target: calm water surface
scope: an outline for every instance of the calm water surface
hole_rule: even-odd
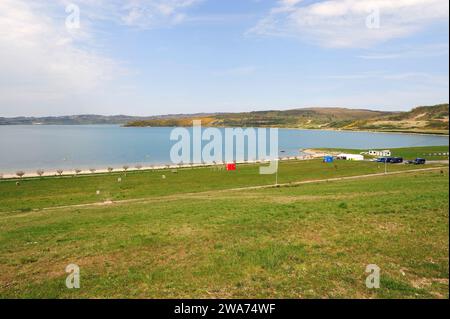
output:
[[[125,164],[132,165],[138,163],[145,165],[170,163],[170,150],[175,142],[170,140],[170,134],[173,128],[126,128],[114,125],[48,126],[0,126],[0,173],[11,172],[15,170],[54,169],[95,168],[100,169],[109,166],[121,166]],[[299,149],[324,147],[337,148],[357,148],[361,149],[448,145],[448,137],[438,136],[352,132],[279,129],[279,148],[282,156],[288,155],[292,156],[299,155]],[[237,157],[245,156],[239,153]]]

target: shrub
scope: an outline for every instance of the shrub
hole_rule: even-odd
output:
[[[22,178],[25,174],[25,172],[21,171],[17,171],[16,174],[19,178]]]

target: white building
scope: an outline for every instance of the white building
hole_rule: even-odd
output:
[[[359,154],[343,154],[345,153],[337,155],[337,159],[338,158],[346,160],[358,161],[362,161],[364,160],[364,156]]]
[[[376,150],[369,150],[368,154],[372,156],[391,156],[392,154],[390,150],[384,150],[380,151]]]

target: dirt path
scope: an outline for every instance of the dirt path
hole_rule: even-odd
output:
[[[392,172],[360,175],[353,176],[339,177],[326,179],[310,180],[280,184],[276,185],[275,184],[255,186],[243,187],[218,190],[214,190],[201,192],[170,195],[155,197],[140,198],[114,201],[110,201],[91,203],[71,205],[50,207],[32,210],[33,212],[37,212],[77,208],[96,207],[134,203],[147,203],[158,202],[162,200],[169,201],[177,200],[191,197],[213,195],[228,192],[243,191],[264,189],[278,187],[285,187],[309,184],[322,183],[347,180],[355,180],[374,177],[397,175],[438,170],[447,169],[447,167],[434,167],[432,168],[426,168]],[[3,212],[6,213],[16,213],[16,211],[12,212]]]

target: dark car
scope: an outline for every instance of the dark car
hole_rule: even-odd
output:
[[[382,157],[384,158],[379,158],[378,157],[377,162],[382,163],[389,163],[391,159],[390,157]]]
[[[414,160],[409,160],[405,163],[409,164],[420,165],[424,165],[426,162],[426,160],[422,158],[417,158]]]
[[[414,162],[415,165],[422,165],[426,163],[426,160],[422,158],[416,158]]]
[[[403,163],[403,158],[399,157],[392,157],[394,158],[389,158],[391,159],[387,162],[390,163],[396,164],[399,163]]]

